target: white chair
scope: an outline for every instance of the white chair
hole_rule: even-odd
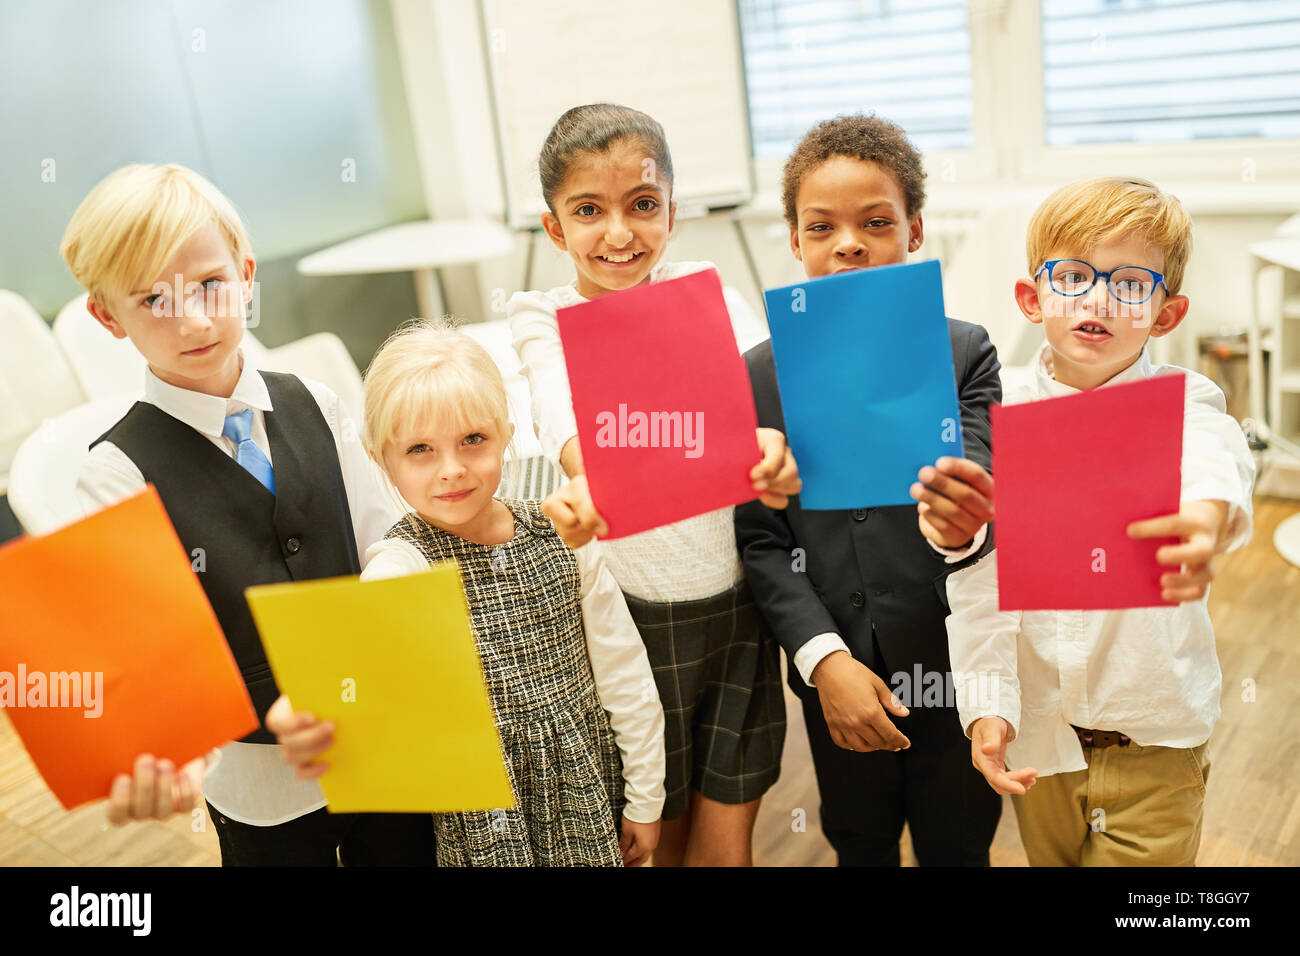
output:
[[[127,339],[114,339],[86,310],[87,295],[82,294],[71,301],[60,310],[53,323],[53,334],[88,399],[137,392],[142,388],[144,360]]]
[[[20,445],[14,458],[10,475],[9,504],[24,529],[34,535],[45,534],[85,516],[75,493],[76,478],[89,454],[89,445],[122,417],[135,401],[129,394],[101,398],[74,408],[46,421]]]
[[[52,331],[88,398],[96,398],[126,394],[139,394],[143,388],[145,361],[128,340],[113,338],[88,312],[85,306],[87,297],[83,294],[70,301],[56,317]],[[330,332],[316,333],[273,349],[265,347],[250,330],[245,330],[242,346],[246,357],[258,368],[293,373],[317,380],[335,391],[354,418],[360,414],[362,405],[362,382],[360,374],[341,340]]]
[[[264,352],[264,358],[257,362],[258,367],[273,371],[291,372],[327,385],[337,394],[354,421],[358,421],[363,409],[363,384],[361,376],[350,354],[340,338],[332,332],[319,332],[271,349],[266,349],[246,330],[245,337],[246,347],[250,344]]]
[[[52,417],[84,401],[85,396],[45,321],[22,297],[10,291],[0,290],[0,493],[4,493],[12,460],[21,442],[47,418]]]

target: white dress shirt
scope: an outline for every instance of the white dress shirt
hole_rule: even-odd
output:
[[[725,592],[744,576],[735,540],[734,509],[728,507],[627,537],[603,543],[605,558],[623,591],[646,601],[659,602],[700,600]],[[558,465],[561,448],[578,433],[556,315],[559,308],[587,302],[572,283],[547,290],[515,293],[506,305],[514,346],[530,386],[532,415],[543,452]],[[650,282],[676,278],[714,268],[710,262],[661,262],[651,271]],[[743,350],[757,343],[752,330],[739,324],[740,308],[729,307],[739,348]]]
[[[1122,732],[1142,746],[1195,747],[1207,741],[1218,717],[1221,677],[1206,598],[1173,606],[1113,610],[999,611],[996,549],[976,564],[951,575],[946,582],[951,612],[947,624],[958,709],[964,730],[985,715],[1005,717],[1015,735],[1007,750],[1008,767],[1034,767],[1041,776],[1086,769],[1083,749],[1071,726]],[[1239,424],[1227,414],[1223,393],[1207,377],[1173,366],[1153,366],[1145,349],[1137,362],[1100,387],[1166,374],[1186,374],[1180,501],[1216,500],[1228,503],[1226,540],[1229,551],[1245,543],[1250,535],[1254,463]],[[1004,396],[1007,405],[1076,393],[1052,379],[1049,369],[1050,352],[1045,344],[1036,359],[1034,379]]]
[[[665,798],[665,722],[662,706],[645,648],[618,586],[602,558],[599,543],[592,542],[574,552],[581,578],[581,607],[589,657],[599,698],[607,713],[622,758],[626,803],[624,814],[632,822],[651,823],[660,818]],[[412,543],[392,537],[371,545],[362,581],[404,576],[429,570],[430,563]]]
[[[278,825],[323,807],[326,803],[318,781],[300,781],[282,758],[280,745],[232,742],[221,748],[219,758],[208,767],[204,782],[204,797],[222,814],[239,822],[260,826]],[[241,353],[241,375],[229,399],[170,386],[147,369],[143,399],[202,434],[227,456],[235,457],[235,443],[221,434],[226,416],[253,408],[251,438],[274,465],[263,414],[274,409],[264,381]],[[323,384],[301,379],[319,406],[335,442],[361,563],[367,547],[382,537],[397,519],[397,512],[383,488],[378,471],[360,444],[358,429],[344,410],[337,395]],[[87,514],[139,493],[147,486],[142,475],[130,458],[108,440],[94,446],[77,479],[77,494]]]

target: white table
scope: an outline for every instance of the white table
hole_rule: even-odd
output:
[[[300,260],[297,267],[300,274],[317,276],[380,273],[408,271],[413,273],[419,310],[422,317],[438,317],[445,309],[436,270],[444,266],[473,263],[508,256],[514,250],[514,234],[501,224],[490,220],[440,220],[410,222],[384,228],[346,241],[316,252]]]

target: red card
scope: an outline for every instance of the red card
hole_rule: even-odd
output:
[[[154,488],[47,536],[24,538],[0,548],[0,701],[43,778],[66,809],[107,796],[114,775],[131,772],[136,756],[146,752],[179,766],[257,728],[257,718],[222,631]]]
[[[756,498],[748,473],[761,461],[755,435],[757,421],[748,374],[738,350],[717,271],[707,271],[607,295],[557,312],[586,475],[593,501],[609,527],[608,539],[619,538]]]
[[[1172,606],[1161,599],[1160,576],[1174,569],[1157,564],[1155,551],[1176,539],[1130,539],[1125,532],[1129,523],[1179,511],[1185,382],[1183,375],[1162,375],[1132,383],[1099,388],[1075,395],[991,409],[996,508],[995,526],[1000,610],[1101,609]]]

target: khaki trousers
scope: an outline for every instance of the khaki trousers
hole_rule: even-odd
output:
[[[1206,744],[1191,749],[1130,745],[1099,748],[1083,747],[1088,769],[1039,778],[1026,794],[1013,797],[1020,834],[1031,866],[1194,866],[1201,838],[1204,800],[1210,765],[1205,756]]]

